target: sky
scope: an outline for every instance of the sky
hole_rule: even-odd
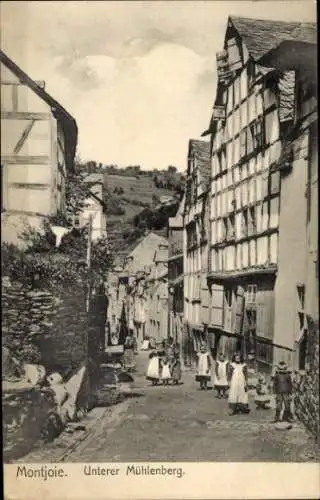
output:
[[[180,171],[185,170],[188,140],[199,137],[208,126],[216,89],[215,54],[222,49],[228,15],[294,21],[316,21],[316,3],[311,0],[237,1],[208,1],[122,2],[102,1],[61,2],[13,1],[1,3],[1,48],[34,79],[46,81],[46,90],[74,116],[79,127],[78,156],[84,160],[94,160],[105,164],[138,165],[147,170],[175,165]]]

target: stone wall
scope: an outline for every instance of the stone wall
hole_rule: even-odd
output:
[[[5,463],[16,459],[27,453],[33,448],[34,444],[42,438],[42,431],[47,425],[48,417],[54,407],[53,402],[38,388],[29,389],[14,394],[4,393],[2,398],[3,418],[3,456]]]
[[[32,290],[17,282],[11,282],[7,279],[2,282],[2,317],[3,345],[9,348],[12,354],[25,361],[25,357],[29,347],[39,349],[39,358],[31,361],[42,364],[49,371],[57,370],[64,375],[74,370],[85,360],[87,353],[88,320],[86,310],[86,296],[84,288],[80,285],[67,286],[62,289],[57,289],[55,294],[45,290]]]
[[[296,415],[305,425],[308,429],[315,437],[318,441],[320,436],[319,413],[319,328],[319,323],[310,325],[306,361],[306,370],[295,374],[295,411]]]

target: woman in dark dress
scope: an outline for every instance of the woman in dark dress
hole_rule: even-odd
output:
[[[171,364],[171,375],[173,383],[173,384],[178,385],[181,379],[182,375],[181,364],[180,357],[178,352],[176,352],[175,351],[173,360]]]

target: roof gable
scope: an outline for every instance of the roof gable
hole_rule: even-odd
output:
[[[199,172],[200,182],[205,190],[209,182],[211,169],[210,154],[210,142],[202,140],[190,139],[189,142],[188,155],[188,159],[196,159],[195,165]],[[188,167],[188,174],[190,174],[189,169],[189,164]]]
[[[154,258],[155,252],[160,245],[168,245],[167,239],[156,234],[151,232],[146,236],[142,240],[129,255],[127,258],[133,258],[132,268],[132,272],[135,272],[139,270],[144,270],[145,266],[151,266],[154,262]]]
[[[49,94],[20,68],[16,63],[7,56],[4,52],[0,50],[0,61],[17,77],[19,81],[27,86],[41,99],[49,105],[54,116],[61,124],[63,132],[67,139],[65,142],[66,146],[66,164],[69,170],[73,170],[74,166],[73,163],[75,155],[77,142],[78,130],[75,119],[66,111],[64,107]]]
[[[229,19],[228,27],[233,26],[238,33],[253,59],[257,60],[263,56],[264,54],[280,44],[283,40],[292,40],[303,41],[311,43],[316,43],[317,39],[317,34],[316,23],[289,22],[257,19],[232,16]]]

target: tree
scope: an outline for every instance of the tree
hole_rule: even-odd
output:
[[[169,165],[167,169],[167,171],[171,174],[175,174],[177,172],[177,168],[175,166]]]

